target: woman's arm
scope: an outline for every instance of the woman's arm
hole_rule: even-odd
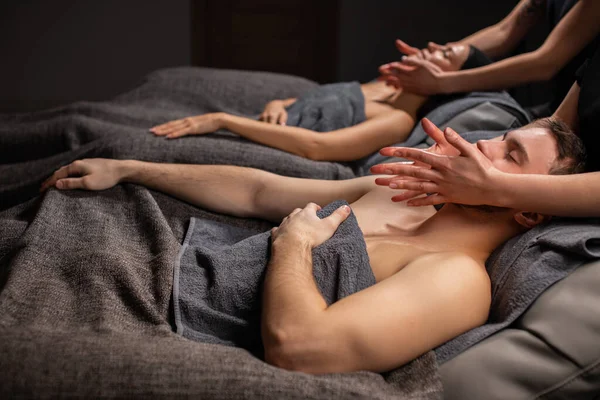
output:
[[[414,126],[415,122],[414,118],[404,111],[394,110],[368,120],[354,126],[324,133],[320,133],[303,128],[262,124],[251,119],[230,115],[224,117],[223,128],[230,130],[248,139],[314,160],[341,161],[353,161],[378,151],[381,147],[403,141]]]
[[[554,114],[553,117],[557,118],[561,120],[571,127],[572,130],[577,134],[579,130],[579,124],[578,107],[580,88],[577,82],[572,85],[572,86],[567,95]]]
[[[461,157],[430,154],[417,149],[403,148],[385,149],[385,155],[393,155],[414,160],[430,166],[436,172],[432,174],[422,167],[418,172],[414,166],[405,164],[382,164],[372,168],[372,173],[388,173],[399,177],[378,179],[377,183],[399,189],[405,189],[409,191],[393,197],[394,202],[408,200],[410,206],[421,206],[439,204],[448,202],[472,205],[484,204],[541,213],[548,215],[574,217],[600,217],[600,172],[571,175],[542,175],[505,173],[493,167],[489,161],[478,149],[467,142],[449,128],[445,133],[448,143],[461,151]],[[436,193],[430,196],[414,198],[427,193]]]
[[[525,83],[550,79],[591,41],[600,31],[600,26],[597,22],[600,18],[600,2],[592,0],[581,0],[573,7],[554,29],[540,48],[532,52],[512,57],[483,67],[454,72],[442,72],[432,64],[414,57],[409,57],[402,63],[394,63],[390,66],[396,70],[394,74],[398,79],[402,87],[409,91],[424,94],[450,93],[483,90],[504,89]]]
[[[220,129],[226,129],[250,140],[313,160],[342,161],[354,161],[377,151],[382,147],[403,141],[414,127],[415,117],[402,110],[393,110],[382,114],[354,126],[324,133],[320,133],[303,128],[264,123],[248,118],[222,113],[207,114],[174,121],[152,128],[151,132],[159,136],[165,136],[170,139],[192,134],[199,134],[210,133]]]
[[[518,44],[538,21],[543,14],[547,0],[521,0],[508,16],[501,21],[494,25],[483,29],[457,42],[447,44],[449,45],[458,44],[472,45],[486,54],[489,58],[498,58],[506,54],[515,49]]]

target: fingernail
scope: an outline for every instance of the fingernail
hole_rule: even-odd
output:
[[[347,212],[351,211],[350,210],[350,207],[347,205],[345,205],[341,207],[342,211]]]
[[[392,183],[389,185],[390,188],[394,188],[392,189],[398,188],[398,184],[394,183]]]

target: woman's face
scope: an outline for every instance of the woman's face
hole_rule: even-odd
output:
[[[441,50],[431,51],[427,49],[423,49],[417,57],[424,59],[433,63],[446,72],[456,71],[460,70],[462,66],[468,58],[470,50],[468,46],[462,45],[454,45],[452,46],[446,46]]]

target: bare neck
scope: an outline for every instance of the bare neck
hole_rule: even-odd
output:
[[[509,216],[505,213],[487,214],[477,210],[462,208],[452,204],[447,204],[434,215],[423,222],[413,233],[413,237],[423,243],[430,243],[443,250],[464,252],[475,258],[483,261],[502,243],[521,232],[519,225]]]

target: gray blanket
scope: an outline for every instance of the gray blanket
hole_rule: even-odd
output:
[[[317,163],[251,143],[242,144],[230,136],[205,137],[206,151],[189,140],[174,148],[162,141],[146,142],[146,125],[186,115],[199,109],[222,110],[256,115],[269,99],[296,96],[316,85],[302,79],[272,74],[182,68],[162,71],[150,76],[140,87],[107,103],[83,103],[37,113],[1,117],[0,202],[18,204],[0,212],[0,397],[163,397],[292,399],[349,398],[390,399],[440,399],[442,387],[435,370],[435,358],[432,352],[403,368],[384,375],[365,372],[316,376],[286,371],[268,365],[244,349],[196,342],[175,334],[171,300],[174,266],[190,217],[224,223],[256,231],[267,231],[271,225],[263,221],[238,219],[206,212],[170,197],[133,185],[123,185],[101,192],[51,190],[40,196],[36,185],[57,166],[75,157],[96,155],[87,147],[102,134],[121,141],[125,150],[167,161],[185,162],[197,152],[215,162],[224,157],[248,165],[272,167],[275,171],[333,177],[352,176],[343,166],[333,163]],[[62,125],[62,118],[70,123],[67,127]]]
[[[492,282],[492,300],[490,313],[487,323],[456,338],[437,348],[436,353],[440,362],[445,362],[475,344],[508,326],[523,314],[528,308],[544,291],[583,264],[600,258],[600,222],[594,220],[558,219],[549,223],[535,227],[526,233],[510,240],[497,249],[487,261],[486,266]]]
[[[353,126],[362,122],[366,119],[365,110],[365,101],[359,82],[354,82],[323,85],[302,95],[292,105],[287,108],[288,114],[287,125],[296,126],[320,132],[326,132]]]
[[[263,357],[260,333],[260,289],[269,257],[270,245],[270,232],[258,233],[254,231],[208,220],[192,219],[188,230],[179,261],[179,268],[175,270],[174,297],[177,332],[189,338],[203,342],[215,343],[245,348],[258,356]],[[313,251],[313,272],[317,286],[328,304],[373,285],[376,281],[371,269],[365,243],[356,219],[352,213],[340,226],[332,238]],[[329,204],[317,213],[322,218],[347,202],[339,201]]]
[[[254,167],[289,176],[329,179],[347,179],[355,176],[350,167],[339,163],[314,161],[248,141],[226,131],[208,135],[186,137],[175,140],[164,140],[149,133],[148,129],[157,124],[187,116],[221,111],[246,116],[257,115],[267,102],[275,98],[296,97],[317,87],[315,83],[305,79],[277,74],[184,67],[161,70],[147,76],[139,86],[112,100],[104,102],[81,102],[50,110],[24,114],[0,116],[0,210],[36,196],[40,184],[52,171],[77,159],[95,157],[106,157],[122,159],[132,158],[146,161],[207,164],[227,164]]]

